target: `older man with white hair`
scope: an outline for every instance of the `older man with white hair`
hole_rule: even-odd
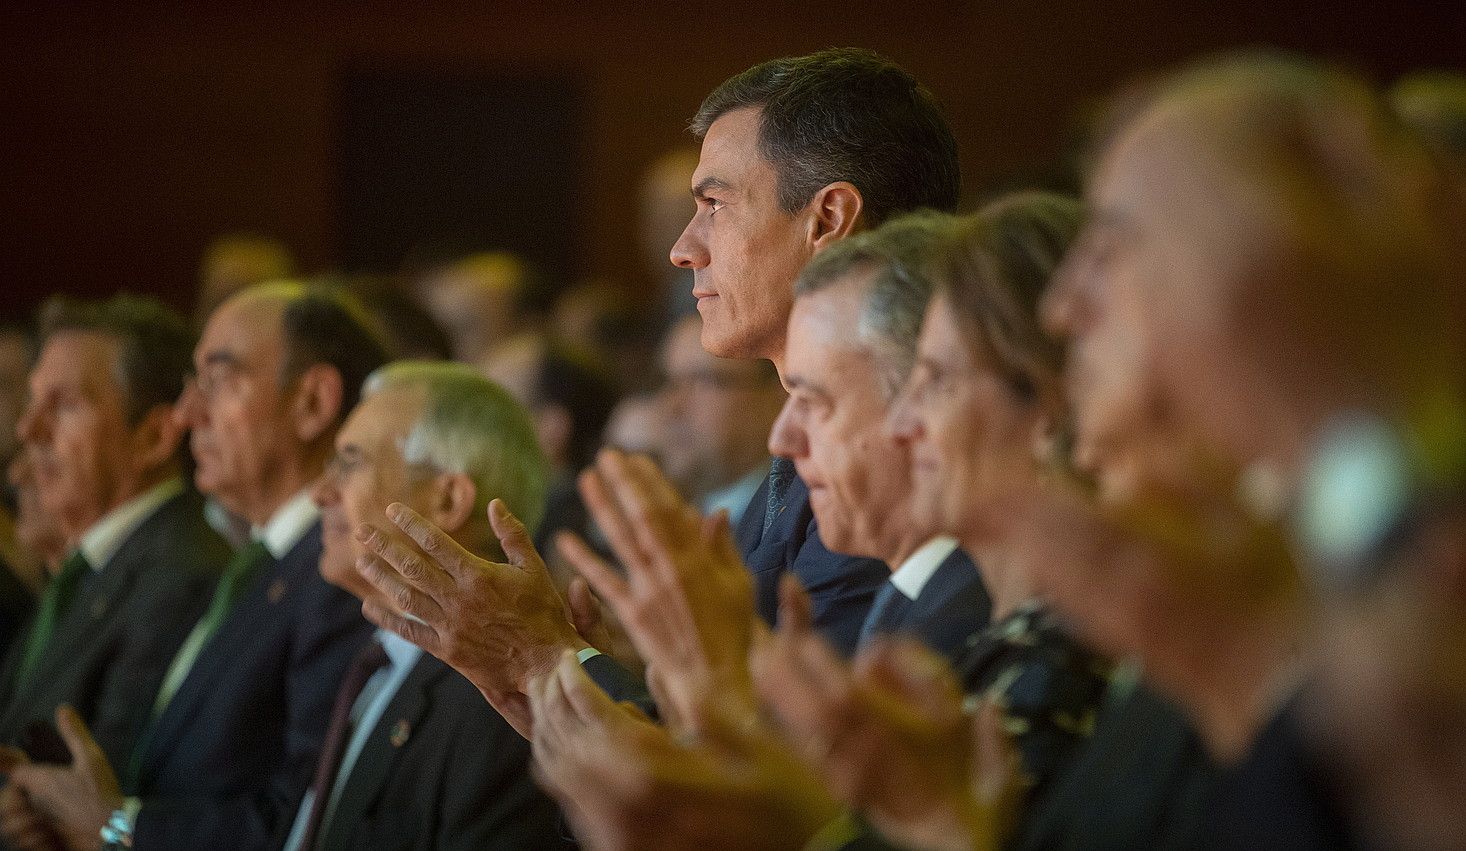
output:
[[[553,805],[535,786],[528,769],[529,746],[461,675],[399,636],[380,630],[343,679],[311,791],[302,803],[284,847],[288,850],[387,847],[410,836],[418,847],[520,848],[557,846],[562,842]],[[382,516],[400,502],[435,522],[463,549],[497,559],[502,551],[496,534],[526,535],[519,522],[506,522],[506,505],[532,527],[542,513],[548,473],[529,414],[503,389],[462,364],[404,361],[378,369],[367,380],[362,401],[337,436],[335,456],[312,494],[322,513],[323,539],[322,573],[327,580],[360,597],[391,606],[353,567],[365,547],[351,533],[365,519]]]

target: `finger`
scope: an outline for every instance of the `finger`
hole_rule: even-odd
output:
[[[428,593],[406,582],[396,567],[389,561],[369,551],[359,556],[355,564],[357,571],[380,595],[380,606],[385,609],[390,607],[398,613],[411,615],[423,621],[446,626],[447,616],[440,602]]]
[[[794,635],[809,633],[812,628],[812,604],[808,594],[792,572],[786,572],[781,576],[779,584],[778,632]]]
[[[5,773],[16,767],[29,764],[30,760],[27,754],[19,748],[6,745],[0,745],[0,773]]]
[[[636,545],[647,555],[646,566],[662,579],[668,579],[675,570],[675,561],[670,555],[676,551],[679,537],[687,534],[687,530],[677,528],[678,515],[674,507],[657,504],[652,488],[644,484],[638,470],[629,458],[620,452],[603,452],[597,468],[628,523]]]
[[[563,655],[555,672],[561,691],[581,722],[588,725],[599,723],[617,710],[614,702],[586,673],[573,652],[567,650]]]
[[[429,653],[440,658],[441,646],[439,636],[435,629],[430,625],[406,618],[401,614],[385,607],[376,601],[369,599],[362,602],[362,614],[368,621],[381,628],[393,632]]]
[[[523,570],[545,571],[544,562],[534,545],[532,537],[528,529],[509,509],[501,499],[495,498],[488,505],[488,515],[492,527],[510,564]]]
[[[679,516],[684,521],[696,524],[702,521],[702,514],[691,506],[677,488],[665,475],[655,461],[645,454],[639,453],[626,458],[628,471],[638,483],[641,492],[654,508],[665,512],[669,518]]]
[[[644,567],[649,559],[638,543],[630,522],[613,496],[599,469],[601,461],[597,460],[597,466],[588,468],[581,473],[578,479],[578,485],[584,501],[596,525],[604,535],[613,552],[621,563],[626,566],[629,575],[634,579],[639,575],[644,575]],[[610,451],[604,449],[600,458],[605,458]]]
[[[102,769],[111,770],[106,758],[80,716],[70,705],[62,704],[56,708],[55,715],[56,726],[72,757],[73,765],[91,775]]]
[[[569,583],[567,589],[567,602],[573,627],[582,637],[592,635],[601,622],[600,606],[585,579],[580,577],[574,577]]]
[[[391,503],[386,510],[387,518],[414,542],[437,568],[459,582],[471,580],[479,574],[470,566],[470,562],[479,561],[443,531],[409,507],[399,503]]]
[[[870,642],[858,655],[855,665],[857,677],[883,691],[896,695],[904,702],[916,705],[929,715],[939,714],[955,716],[960,713],[961,697],[955,676],[944,659],[917,641],[908,637],[882,637]]]
[[[619,617],[625,617],[632,601],[630,588],[624,579],[575,533],[566,531],[556,535],[556,544],[561,554],[606,602]]]

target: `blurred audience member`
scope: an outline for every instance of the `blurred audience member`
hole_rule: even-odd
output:
[[[649,290],[654,294],[660,327],[669,328],[678,318],[696,311],[697,300],[693,294],[693,276],[688,269],[668,265],[666,261],[669,252],[696,211],[695,203],[688,190],[699,161],[699,149],[689,146],[681,146],[663,153],[645,167],[638,182],[638,238],[643,275],[656,285]]]
[[[1432,570],[1426,561],[1394,573],[1402,582],[1356,583],[1360,571],[1374,570],[1382,538],[1415,489],[1462,481],[1463,411],[1462,211],[1460,195],[1415,135],[1402,128],[1367,83],[1302,60],[1244,55],[1193,67],[1171,80],[1105,150],[1089,191],[1096,217],[1049,304],[1051,323],[1075,339],[1074,394],[1093,443],[1124,445],[1139,473],[1118,516],[1099,519],[1072,506],[1035,512],[1034,550],[1068,559],[1037,558],[1047,588],[1077,624],[1107,646],[1139,653],[1150,676],[1187,708],[1213,754],[1235,767],[1213,807],[1209,840],[1220,847],[1350,847],[1377,831],[1370,841],[1446,847],[1460,841],[1459,803],[1466,761],[1415,766],[1417,755],[1466,734],[1466,703],[1443,670],[1406,688],[1431,708],[1431,734],[1409,722],[1352,729],[1348,737],[1374,755],[1372,775],[1350,776],[1318,742],[1306,719],[1392,718],[1395,710],[1351,712],[1374,701],[1400,708],[1396,687],[1423,673],[1413,656],[1384,660],[1390,682],[1352,680],[1338,705],[1323,704],[1306,684],[1357,643],[1312,628],[1357,592],[1380,612],[1392,602],[1403,617],[1345,619],[1382,653],[1404,649],[1389,632],[1402,623],[1434,623],[1460,600],[1410,590]],[[1438,633],[1415,647],[1458,664],[1466,649]],[[1312,592],[1304,588],[1299,564],[1325,568]],[[1430,448],[1414,462],[1388,449],[1401,444]],[[1396,807],[1402,794],[1434,815],[1424,822],[1415,808]],[[1371,471],[1395,469],[1388,488]]]
[[[67,704],[93,729],[102,753],[112,761],[129,757],[147,720],[147,709],[169,662],[207,602],[209,593],[229,555],[226,544],[204,523],[201,498],[181,481],[179,459],[184,429],[174,419],[175,401],[184,384],[193,337],[184,318],[151,299],[120,296],[104,302],[51,301],[42,312],[42,349],[30,377],[30,400],[17,428],[27,460],[15,472],[33,486],[39,514],[27,537],[56,535],[66,555],[48,581],[27,634],[11,648],[0,684],[0,739],[33,750],[36,760],[55,757],[30,741],[37,726],[49,729],[59,705]]]
[[[535,337],[522,336],[482,364],[483,372],[509,391],[531,412],[538,440],[550,467],[551,483],[546,500],[544,519],[536,535],[536,547],[543,547],[555,532],[566,529],[585,534],[589,520],[575,487],[575,477],[593,458],[617,399],[615,389],[602,365],[588,352]]]
[[[475,687],[438,660],[394,634],[378,630],[340,684],[334,714],[311,788],[302,802],[283,849],[378,847],[409,839],[417,847],[552,848],[564,845],[554,807],[529,776],[529,746],[486,702]],[[467,365],[403,361],[379,369],[367,378],[363,398],[337,435],[335,456],[313,492],[322,514],[323,550],[320,569],[328,581],[363,598],[382,598],[358,574],[353,563],[366,549],[351,535],[361,522],[383,516],[389,503],[401,502],[443,528],[456,544],[483,555],[502,555],[486,511],[491,498],[503,501],[534,527],[548,477],[528,415],[510,396]]]
[[[321,536],[319,514],[308,492],[334,448],[335,432],[357,400],[363,380],[385,360],[362,309],[343,297],[289,282],[250,287],[225,301],[209,319],[193,356],[196,377],[186,385],[177,405],[176,424],[189,427],[198,487],[253,524],[253,540],[231,560],[209,606],[169,665],[157,697],[140,703],[149,724],[131,758],[116,763],[95,750],[90,733],[75,715],[58,712],[58,725],[71,755],[71,765],[23,766],[10,776],[70,847],[95,847],[101,830],[113,846],[175,849],[267,846],[292,816],[317,761],[337,686],[370,631],[355,597],[326,583],[319,571]]]
[[[661,355],[664,384],[660,393],[665,438],[656,454],[669,478],[706,514],[726,509],[735,526],[767,474],[769,432],[787,395],[772,364],[765,360],[733,360],[712,356],[701,346],[702,318],[691,314],[676,321],[664,342]]]
[[[643,454],[656,459],[661,459],[667,436],[667,425],[664,406],[659,395],[646,394],[624,396],[613,409],[608,420],[602,444],[630,453]]]
[[[394,358],[423,360],[447,360],[453,357],[452,345],[446,333],[429,312],[415,299],[408,295],[398,281],[387,276],[353,275],[342,277],[328,276],[320,280],[320,284],[338,287],[360,302],[374,322],[374,330],[387,344],[390,353]]]
[[[1422,134],[1428,144],[1440,151],[1453,165],[1459,179],[1466,179],[1466,74],[1441,71],[1411,73],[1397,81],[1388,94],[1393,110],[1404,122]]]
[[[661,326],[656,317],[648,312],[646,306],[629,297],[624,289],[609,281],[591,280],[577,285],[560,294],[555,301],[550,323],[550,336],[566,343],[592,349],[614,374],[616,386],[624,392],[649,391],[653,386],[656,337]]]
[[[541,333],[543,321],[535,309],[536,303],[543,300],[546,286],[536,269],[527,261],[509,252],[497,251],[473,254],[430,270],[416,281],[417,296],[451,341],[455,359],[467,363],[479,363],[505,348],[518,344],[524,337]]]
[[[244,288],[264,282],[289,278],[297,273],[296,259],[290,248],[279,240],[259,234],[242,232],[223,235],[212,240],[204,252],[199,273],[199,289],[194,307],[194,323],[199,328],[223,301]]]

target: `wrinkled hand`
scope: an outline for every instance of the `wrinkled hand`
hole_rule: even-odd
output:
[[[565,606],[526,529],[498,498],[488,505],[488,516],[509,563],[495,563],[474,555],[408,507],[395,503],[387,508],[388,523],[366,523],[355,532],[368,551],[357,561],[357,569],[382,597],[364,601],[363,613],[370,622],[400,635],[447,663],[477,686],[491,704],[527,739],[531,722],[526,694],[528,680],[551,670],[563,649],[578,650],[588,646],[569,622]]]
[[[123,799],[114,770],[81,719],[70,706],[60,706],[56,713],[57,728],[72,757],[70,766],[32,764],[17,766],[10,771],[10,787],[23,794],[33,814],[37,815],[63,846],[74,851],[90,851],[101,846],[99,833],[114,811],[123,805]],[[11,808],[17,806],[12,799],[6,802],[7,838]]]
[[[780,628],[754,652],[755,681],[761,698],[779,720],[788,739],[844,804],[861,812],[888,837],[919,847],[995,848],[1004,829],[993,804],[1006,783],[993,784],[993,776],[1010,777],[1010,762],[1000,748],[995,757],[986,752],[997,727],[981,729],[982,759],[975,759],[974,720],[964,713],[962,696],[947,662],[913,640],[879,639],[864,647],[852,668],[810,627],[807,597],[792,576],[781,582]]]
[[[588,508],[626,570],[625,579],[576,536],[565,534],[558,539],[562,555],[579,571],[618,618],[647,667],[649,683],[655,687],[665,719],[696,729],[701,725],[700,712],[711,700],[752,702],[747,663],[755,623],[752,580],[733,541],[725,512],[706,519],[685,502],[650,459],[603,449],[595,465],[581,474],[580,487]]]
[[[535,682],[530,695],[535,716],[534,767],[543,785],[562,803],[580,841],[588,847],[600,849],[680,849],[687,848],[798,849],[840,809],[798,760],[748,716],[735,719],[718,710],[709,710],[703,743],[683,744],[627,706],[615,704],[589,680],[571,656],[567,656],[553,673]]]

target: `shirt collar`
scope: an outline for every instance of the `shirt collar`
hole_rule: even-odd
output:
[[[184,490],[182,480],[175,476],[134,497],[106,514],[81,537],[78,548],[94,571],[102,570],[136,529],[164,503]]]
[[[754,494],[768,476],[768,462],[761,462],[759,466],[744,477],[728,486],[708,493],[702,500],[703,513],[710,515],[721,509],[728,509],[731,523],[738,523],[737,515],[746,508]]]
[[[423,651],[417,646],[401,636],[386,630],[379,629],[376,633],[376,639],[383,647],[390,661],[392,667],[397,669],[410,668],[415,665],[421,657]]]
[[[263,542],[270,555],[277,560],[283,559],[305,535],[310,528],[319,519],[319,510],[307,489],[295,495],[275,512],[263,527],[256,527],[251,531],[254,538]]]
[[[909,556],[892,574],[890,580],[908,599],[915,600],[919,597],[924,587],[938,568],[956,549],[959,543],[951,537],[938,536],[929,541]]]

